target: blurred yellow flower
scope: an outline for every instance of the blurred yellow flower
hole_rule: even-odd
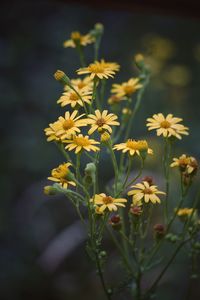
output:
[[[182,135],[188,135],[188,127],[185,127],[183,124],[177,124],[183,120],[181,118],[173,117],[173,115],[172,114],[168,114],[165,118],[164,115],[162,113],[158,113],[153,115],[152,118],[148,118],[147,120],[148,122],[146,126],[148,127],[148,130],[152,130],[156,129],[157,133],[157,136],[163,135],[165,137],[169,137],[173,136],[179,139],[183,138],[180,136]]]
[[[148,144],[146,140],[138,140],[128,139],[127,142],[114,145],[113,149],[116,150],[121,151],[124,153],[129,152],[129,153],[131,156],[136,154],[139,156],[141,156],[142,152],[146,152],[148,154],[153,154],[153,150],[148,147]]]
[[[133,197],[133,204],[136,205],[140,206],[140,201],[144,201],[146,203],[152,202],[154,204],[159,203],[161,202],[157,194],[166,194],[163,192],[158,190],[156,185],[151,185],[146,181],[141,182],[143,183],[138,183],[135,185],[131,186],[132,188],[136,188],[131,190],[128,193],[128,195]]]
[[[90,78],[92,79],[96,78],[103,79],[107,79],[110,77],[114,77],[114,74],[119,70],[119,66],[117,63],[107,62],[106,62],[103,60],[99,61],[95,61],[94,63],[92,63],[87,67],[78,69],[77,72],[79,75],[84,74],[90,74]]]
[[[197,219],[197,209],[191,208],[183,208],[179,209],[175,209],[176,214],[180,219],[180,220],[184,222],[192,215],[192,221],[193,221]]]
[[[107,209],[110,211],[117,211],[117,206],[124,207],[126,206],[123,204],[127,202],[127,199],[123,198],[114,198],[103,193],[100,194],[95,194],[94,198],[90,199],[90,203],[91,202],[95,205],[97,205],[97,213],[102,213]]]
[[[61,126],[60,122],[56,121],[57,122],[51,123],[50,122],[49,127],[44,129],[44,131],[47,137],[47,140],[48,142],[53,141],[61,141],[61,134],[58,134],[59,131],[62,130],[62,124]]]
[[[118,96],[113,94],[113,95],[110,96],[108,100],[108,104],[113,105],[121,103],[121,101],[126,100],[128,99],[124,97],[120,97]]]
[[[70,47],[74,48],[78,45],[85,46],[94,42],[94,38],[89,34],[83,35],[79,32],[77,30],[76,32],[72,32],[71,34],[71,38],[68,40],[64,41],[63,45],[65,48]]]
[[[62,163],[64,164],[60,164],[57,168],[54,168],[51,172],[51,177],[48,177],[48,179],[55,182],[60,184],[62,187],[67,188],[69,184],[70,185],[76,186],[76,184],[75,182],[70,180],[70,176],[69,175],[70,173],[69,166],[71,166],[71,163]]]
[[[87,88],[88,92],[90,90],[92,91],[93,86],[93,82],[89,76],[86,76],[86,77],[82,79],[80,78],[75,79],[71,79],[71,83],[73,87],[77,90],[81,90],[82,89]],[[68,86],[70,85],[65,85],[64,89],[65,91],[69,91],[72,89]]]
[[[183,172],[187,172],[185,173],[190,174],[195,173],[198,167],[198,165],[197,161],[194,157],[190,156],[185,156],[187,155],[183,154],[178,158],[173,158],[173,161],[175,161],[170,164],[171,167],[179,167],[180,171]]]
[[[90,135],[96,130],[98,130],[100,132],[107,131],[110,133],[112,133],[112,128],[109,126],[116,126],[120,125],[120,123],[116,121],[118,117],[115,114],[111,113],[108,114],[108,110],[104,110],[102,113],[98,110],[95,110],[95,114],[89,114],[87,120],[86,118],[87,124],[91,125],[91,129],[88,132],[89,136]]]
[[[70,151],[75,150],[75,152],[76,154],[83,150],[89,151],[93,151],[95,152],[100,150],[99,147],[95,146],[95,145],[100,143],[92,139],[89,139],[89,136],[84,136],[81,134],[71,137],[73,139],[65,140],[62,142],[69,144],[64,148]]]
[[[112,87],[111,92],[115,94],[118,97],[125,97],[123,96],[129,97],[139,89],[142,87],[142,84],[139,83],[140,79],[138,78],[132,78],[127,81],[128,82],[124,82],[121,84],[113,84]]]
[[[59,104],[63,107],[67,105],[71,105],[72,109],[73,108],[78,105],[83,106],[84,106],[83,102],[85,102],[89,104],[91,103],[90,101],[92,98],[92,91],[86,87],[85,88],[79,89],[77,87],[76,91],[78,92],[78,95],[75,91],[71,90],[64,92],[57,102]]]

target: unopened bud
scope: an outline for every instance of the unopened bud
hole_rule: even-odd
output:
[[[142,208],[139,206],[131,206],[130,211],[129,211],[132,215],[136,216],[140,216],[142,212]]]
[[[141,180],[144,181],[148,182],[150,186],[153,185],[153,178],[150,176],[146,176]]]
[[[106,141],[110,140],[110,134],[107,132],[105,132],[101,134],[101,142],[108,142]]]
[[[113,228],[113,229],[118,230],[122,229],[121,228],[121,219],[119,215],[114,215],[110,218],[109,223]]]
[[[139,53],[135,55],[134,59],[137,67],[140,69],[144,68],[144,56],[141,54]]]
[[[44,194],[49,196],[50,195],[56,195],[57,193],[57,191],[54,187],[50,186],[45,186],[43,190]]]
[[[160,224],[155,224],[153,228],[154,229],[155,237],[155,238],[159,240],[164,237],[165,233],[165,229],[164,225]]]
[[[54,78],[58,81],[59,81],[65,85],[71,86],[71,83],[69,78],[63,71],[59,70],[57,70],[54,74]]]

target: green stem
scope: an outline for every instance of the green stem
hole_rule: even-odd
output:
[[[66,152],[63,144],[58,142],[55,142],[56,145],[63,155],[67,161],[72,163],[72,162],[71,158],[70,158],[68,153]]]
[[[163,160],[164,168],[164,172],[166,187],[166,191],[165,189],[166,195],[164,205],[164,213],[165,223],[169,222],[168,221],[168,208],[169,190],[169,174],[170,166],[171,150],[171,143],[169,139],[170,138],[165,138],[164,156]]]
[[[107,142],[108,148],[110,152],[113,165],[115,176],[114,189],[114,193],[116,196],[117,188],[118,176],[119,174],[117,162],[114,152],[112,148],[112,146],[110,142],[110,141],[108,143]]]
[[[85,67],[86,65],[85,59],[83,51],[83,48],[80,44],[76,46],[76,49],[79,55],[81,66],[81,67]]]

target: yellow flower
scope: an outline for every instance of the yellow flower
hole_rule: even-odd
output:
[[[116,95],[111,95],[108,100],[108,104],[113,105],[121,103],[121,101],[126,100],[128,100],[124,97],[120,97]]]
[[[73,108],[77,105],[84,106],[83,102],[85,102],[89,104],[91,103],[90,101],[92,98],[92,91],[85,87],[86,88],[78,89],[77,87],[76,91],[77,91],[79,95],[77,95],[77,93],[75,91],[71,90],[64,92],[57,102],[58,104],[60,103],[62,107],[66,106],[67,105],[71,105],[72,109]],[[80,94],[81,98],[79,96]]]
[[[55,168],[51,171],[51,177],[48,177],[48,179],[55,182],[60,184],[62,187],[67,188],[69,184],[70,185],[76,186],[76,184],[75,182],[70,180],[70,173],[69,166],[71,166],[71,163],[64,163]]]
[[[92,79],[97,78],[102,79],[106,78],[107,79],[110,77],[114,77],[114,75],[119,69],[119,65],[116,63],[112,63],[106,62],[103,60],[99,61],[95,61],[94,63],[92,63],[87,67],[78,69],[77,72],[79,74],[90,74],[90,78]]]
[[[69,144],[64,148],[70,151],[75,150],[75,153],[77,153],[81,151],[82,150],[90,151],[94,151],[95,152],[100,150],[99,147],[95,146],[95,144],[99,144],[100,143],[92,139],[88,139],[90,138],[88,136],[84,136],[81,134],[73,136],[73,138],[69,140],[65,140],[64,142]]]
[[[136,188],[129,191],[128,194],[129,196],[133,196],[133,202],[134,206],[136,203],[139,207],[140,205],[140,201],[142,200],[146,203],[152,202],[153,204],[161,202],[157,194],[166,194],[163,192],[158,190],[156,185],[151,185],[146,181],[141,182],[143,183],[138,183],[135,185],[131,186],[132,188]]]
[[[65,113],[65,117],[59,117],[57,121],[53,123],[49,124],[49,127],[44,129],[45,133],[48,136],[47,141],[51,141],[53,140],[58,141],[62,141],[63,139],[71,137],[71,135],[75,134],[80,132],[80,131],[79,127],[86,126],[87,124],[84,119],[79,120],[84,114],[77,116],[78,111],[76,110],[70,115],[69,111]]]
[[[109,115],[107,110],[105,110],[101,113],[99,110],[95,110],[95,114],[89,114],[87,120],[86,118],[87,124],[91,124],[91,128],[88,132],[89,136],[90,135],[96,130],[97,130],[100,132],[107,131],[110,133],[112,133],[112,128],[109,126],[116,126],[120,125],[120,123],[116,121],[118,117],[115,114],[111,113]]]
[[[63,45],[65,48],[70,47],[74,48],[78,45],[85,46],[94,42],[94,38],[89,34],[83,35],[79,34],[81,33],[77,31],[78,32],[72,32],[71,35],[71,39],[64,41]]]
[[[71,79],[71,85],[77,90],[81,90],[85,88],[87,88],[88,91],[92,91],[93,87],[93,82],[89,76],[86,76],[86,77],[82,79],[80,78],[75,79]],[[64,89],[65,91],[69,91],[72,89],[68,86],[70,85],[65,85]]]
[[[156,129],[157,133],[157,136],[163,135],[165,137],[169,137],[173,136],[179,139],[183,138],[180,136],[182,135],[188,135],[188,127],[183,126],[182,124],[177,124],[183,120],[181,118],[173,117],[173,115],[172,114],[168,114],[165,118],[164,115],[161,113],[158,114],[154,114],[152,118],[148,118],[147,120],[148,122],[146,126],[148,127],[148,130],[152,130]]]
[[[123,198],[116,198],[116,199],[103,193],[100,194],[95,194],[94,198],[90,199],[90,202],[94,203],[94,205],[97,205],[97,211],[98,213],[102,213],[107,209],[110,211],[117,211],[117,206],[124,207],[126,206],[123,204],[127,202],[127,199]]]
[[[180,219],[180,220],[184,222],[192,215],[192,221],[195,221],[197,218],[197,209],[191,208],[183,208],[179,209],[175,209],[176,214]]]
[[[112,87],[111,92],[115,94],[119,97],[125,97],[123,96],[129,97],[135,92],[142,87],[142,84],[139,83],[140,78],[132,78],[128,80],[128,81],[121,84],[113,84]]]
[[[146,140],[136,140],[128,139],[127,142],[114,145],[113,149],[121,151],[121,149],[123,153],[129,152],[129,153],[131,156],[136,154],[140,156],[143,152],[145,152],[149,154],[153,154],[153,150],[147,146],[149,145],[148,144]]]
[[[103,132],[101,135],[101,142],[108,142],[106,141],[110,140],[110,134],[107,132]]]
[[[56,121],[57,122],[51,123],[50,122],[49,127],[44,129],[44,131],[47,137],[47,141],[49,142],[54,140],[55,141],[61,141],[61,135],[58,134],[59,131],[62,130],[62,126],[61,126],[60,122]]]
[[[169,165],[172,167],[179,167],[180,171],[182,172],[186,172],[188,174],[195,173],[198,167],[198,165],[197,161],[194,157],[188,156],[187,156],[184,154],[183,154],[178,158],[173,158],[173,160],[174,162]]]

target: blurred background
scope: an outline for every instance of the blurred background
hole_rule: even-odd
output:
[[[0,157],[1,171],[0,236],[1,240],[0,253],[0,300],[33,300],[96,299],[103,299],[99,281],[84,251],[83,244],[86,237],[73,209],[63,197],[48,197],[43,195],[43,186],[49,183],[46,179],[51,169],[64,160],[53,144],[48,144],[42,130],[64,112],[55,104],[62,91],[61,86],[52,77],[56,69],[62,69],[72,78],[76,77],[75,70],[80,67],[76,52],[72,49],[64,49],[62,45],[64,40],[68,39],[71,32],[78,30],[85,34],[98,22],[104,23],[105,29],[100,55],[109,61],[117,61],[121,66],[121,72],[110,83],[125,81],[138,72],[134,69],[133,58],[137,52],[143,52],[152,70],[151,83],[145,94],[143,105],[137,115],[133,132],[135,138],[148,136],[144,121],[155,112],[171,113],[184,119],[184,124],[190,128],[190,136],[177,143],[174,154],[180,155],[185,152],[198,158],[200,157],[199,123],[200,113],[200,22],[198,4],[194,1],[177,1],[177,6],[171,1],[164,1],[163,6],[156,1],[124,1],[120,4],[113,1],[30,1],[8,1],[1,4],[0,15],[1,35],[0,39],[1,99],[0,105],[1,119],[1,140]],[[190,299],[197,300],[200,291],[198,278],[189,283],[189,262],[183,253],[166,275],[160,286],[158,298],[165,300],[182,300],[190,289]],[[147,165],[146,175],[153,175],[163,185],[160,163],[156,158],[161,151],[160,141],[151,134],[151,145],[157,154]],[[110,266],[108,272],[111,282],[118,278],[117,269],[117,253],[108,240]],[[104,160],[108,167],[106,174],[101,172],[103,182],[110,180],[113,174],[110,162],[105,155]],[[92,62],[92,46],[87,46],[86,51],[88,62]],[[191,196],[192,198],[198,183],[197,178]],[[119,299],[127,299],[127,295],[119,295]],[[187,199],[189,205],[191,199]]]

